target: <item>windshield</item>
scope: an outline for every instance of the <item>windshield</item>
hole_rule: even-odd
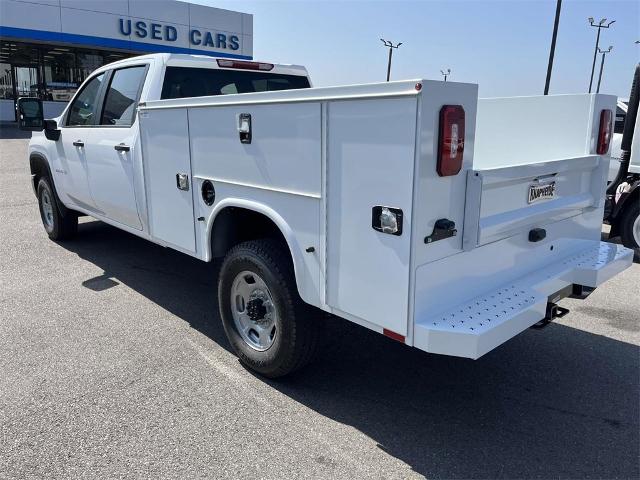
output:
[[[183,67],[167,67],[160,99],[169,99],[206,96],[284,90],[306,88],[310,87],[307,77],[256,71],[245,71]]]

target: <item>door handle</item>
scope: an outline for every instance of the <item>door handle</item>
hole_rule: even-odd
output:
[[[122,152],[126,152],[130,151],[130,147],[122,143],[121,144],[115,145],[114,148],[117,151]]]
[[[80,140],[78,140],[73,142],[73,146],[78,147],[84,147],[84,142]]]

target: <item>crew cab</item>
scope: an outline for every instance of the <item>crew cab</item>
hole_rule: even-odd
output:
[[[59,118],[44,121],[38,99],[19,100],[20,126],[34,131],[29,148],[32,176],[46,233],[56,241],[76,235],[78,215],[88,215],[146,239],[205,261],[223,257],[218,280],[218,304],[224,329],[241,362],[265,376],[278,377],[299,369],[312,358],[326,311],[424,351],[477,359],[532,325],[541,326],[567,311],[556,303],[568,295],[582,296],[632,264],[632,251],[600,240],[615,97],[600,94],[478,99],[476,85],[423,79],[341,87],[312,88],[304,67],[168,54],[154,54],[120,61],[98,69],[88,78]]]

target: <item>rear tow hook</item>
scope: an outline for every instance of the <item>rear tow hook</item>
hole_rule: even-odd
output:
[[[561,318],[569,313],[569,309],[560,306],[552,302],[548,302],[546,308],[546,313],[544,318],[530,327],[536,329],[541,329],[545,327],[552,321],[557,318]]]

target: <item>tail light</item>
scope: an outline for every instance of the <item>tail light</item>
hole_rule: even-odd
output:
[[[439,137],[437,166],[437,171],[440,176],[449,176],[456,175],[461,170],[463,158],[465,130],[465,113],[462,105],[444,105],[440,111]]]
[[[599,129],[597,147],[597,151],[596,149],[598,155],[603,155],[608,152],[611,139],[612,129],[612,111],[608,109],[601,110]]]
[[[219,67],[225,68],[229,68],[250,70],[254,70],[269,71],[273,69],[274,65],[269,63],[255,62],[242,61],[221,59],[217,59],[217,63]]]

